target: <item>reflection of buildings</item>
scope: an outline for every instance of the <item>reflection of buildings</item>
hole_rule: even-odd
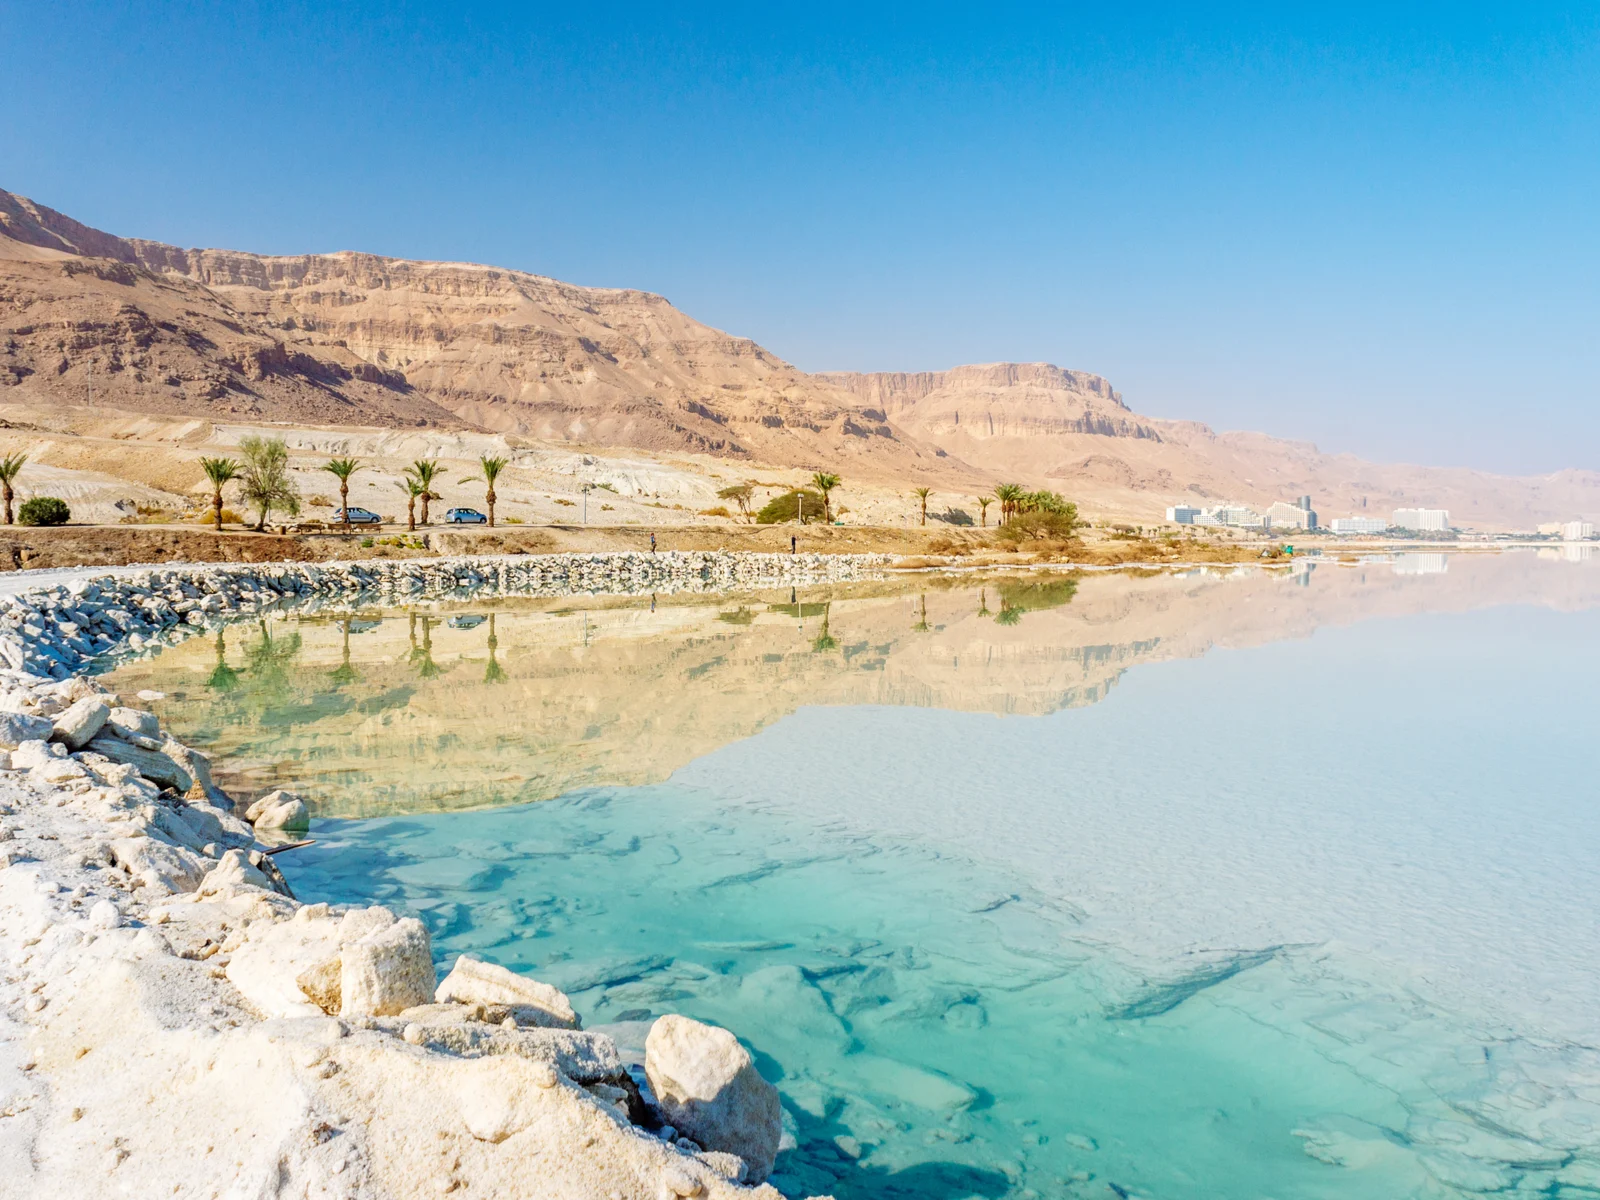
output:
[[[1395,510],[1393,514],[1393,524],[1400,529],[1427,532],[1440,532],[1449,529],[1448,511],[1422,508],[1404,508]]]
[[[1600,543],[1574,542],[1565,543],[1557,547],[1543,547],[1538,552],[1539,558],[1549,561],[1583,562],[1600,555]]]
[[[1449,557],[1443,553],[1406,553],[1395,556],[1392,568],[1395,574],[1412,576],[1444,574],[1448,569]]]

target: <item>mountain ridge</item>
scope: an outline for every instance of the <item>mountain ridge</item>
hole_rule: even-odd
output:
[[[1384,516],[1399,506],[1445,507],[1461,523],[1523,528],[1552,519],[1600,518],[1600,473],[1575,468],[1529,479],[1464,469],[1376,463],[1251,431],[1215,431],[1201,422],[1144,417],[1102,376],[1041,362],[972,364],[926,372],[803,372],[756,342],[701,323],[654,293],[628,288],[594,288],[484,264],[418,261],[354,251],[272,256],[234,250],[191,249],[103,232],[13,193],[0,191],[0,398],[215,419],[384,427],[428,426],[522,436],[548,443],[697,455],[844,474],[853,479],[977,494],[1006,479],[1062,491],[1093,513],[1155,522],[1169,503],[1234,501],[1261,505],[1310,493],[1324,520],[1347,513]]]

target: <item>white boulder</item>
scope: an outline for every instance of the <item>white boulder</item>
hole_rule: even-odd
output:
[[[343,946],[340,957],[341,1016],[394,1016],[406,1009],[428,1003],[433,998],[435,979],[428,930],[415,918],[405,918]]]
[[[134,837],[114,840],[111,847],[114,862],[133,877],[141,885],[168,892],[193,892],[205,876],[211,863],[192,852],[151,837]]]
[[[138,737],[158,737],[160,732],[158,719],[153,713],[143,710],[119,706],[110,709],[107,724],[115,734],[126,739]]]
[[[0,748],[14,749],[29,741],[42,741],[48,739],[53,732],[53,722],[48,718],[17,712],[0,712]]]
[[[111,709],[99,695],[87,695],[73,703],[54,718],[52,737],[74,751],[83,749],[105,726]]]
[[[772,1169],[782,1134],[782,1114],[777,1089],[758,1074],[750,1054],[729,1031],[673,1014],[657,1019],[646,1040],[646,1074],[663,1115],[678,1131],[706,1149],[737,1155],[746,1165],[748,1182],[763,1182]]]
[[[227,851],[221,858],[216,866],[203,877],[196,891],[202,896],[231,893],[240,887],[254,887],[272,891],[271,883],[267,876],[250,863],[245,851],[235,848]]]
[[[245,819],[258,829],[276,829],[299,832],[309,830],[309,811],[303,799],[295,794],[282,790],[276,790],[254,801],[245,812]]]
[[[436,990],[434,998],[437,1003],[483,1004],[514,1008],[518,1023],[543,1027],[577,1029],[580,1023],[567,996],[553,986],[517,974],[504,967],[462,954]]]

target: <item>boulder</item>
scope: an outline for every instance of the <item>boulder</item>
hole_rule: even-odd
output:
[[[278,829],[287,831],[302,832],[309,829],[309,811],[303,799],[287,791],[277,790],[262,797],[251,804],[245,814],[245,819],[258,829]]]
[[[49,718],[16,712],[0,712],[0,748],[11,750],[28,741],[42,741],[50,738],[53,732],[53,723]]]
[[[250,863],[245,851],[235,848],[225,852],[217,865],[202,878],[197,890],[201,896],[231,893],[240,887],[255,887],[272,891],[271,883],[265,875]]]
[[[326,906],[310,906],[300,909],[290,921],[275,923],[262,922],[252,926],[243,944],[233,952],[225,972],[228,979],[253,1006],[269,1019],[324,1015],[328,1011],[302,988],[300,978],[331,963],[336,971],[341,960],[340,922],[326,918]]]
[[[132,876],[140,885],[168,892],[193,892],[205,876],[210,863],[192,852],[149,837],[116,839],[111,845],[113,861]]]
[[[110,709],[107,722],[110,730],[118,736],[130,739],[137,737],[158,737],[160,732],[158,719],[154,713],[143,710],[119,706]]]
[[[543,1027],[577,1029],[580,1023],[566,995],[552,986],[517,974],[499,965],[482,961],[474,956],[461,955],[435,993],[437,1003],[485,1004],[510,1008],[518,1024]]]
[[[111,709],[99,695],[88,695],[77,700],[56,716],[53,725],[52,737],[74,751],[83,749],[101,730],[105,725]]]
[[[64,746],[36,739],[21,742],[11,753],[12,768],[16,770],[30,770],[44,767],[55,761],[70,761],[67,757],[68,753]]]
[[[387,1016],[427,1003],[433,998],[435,979],[428,930],[416,918],[405,918],[343,946],[341,953],[341,1016]]]
[[[677,1015],[666,1015],[656,1021],[646,1040],[646,1074],[664,1119],[703,1148],[735,1155],[745,1162],[749,1183],[765,1181],[774,1163],[782,1133],[782,1115],[777,1089],[758,1074],[751,1055],[730,1032]]]
[[[144,777],[160,785],[171,787],[182,793],[188,791],[194,782],[192,776],[162,749],[146,749],[102,732],[88,743],[87,749],[105,756],[114,762],[132,765]]]

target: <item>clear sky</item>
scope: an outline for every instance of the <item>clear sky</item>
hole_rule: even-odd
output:
[[[754,339],[805,369],[928,370],[973,361],[1046,360],[1107,375],[1138,411],[1296,437],[1374,457],[1532,473],[1600,461],[1600,8],[1509,4],[1258,5],[1201,11],[1194,5],[739,6],[468,4],[47,4],[0,0],[0,184],[114,233],[269,252],[348,249],[506,265],[578,282],[656,290],[701,320]]]

